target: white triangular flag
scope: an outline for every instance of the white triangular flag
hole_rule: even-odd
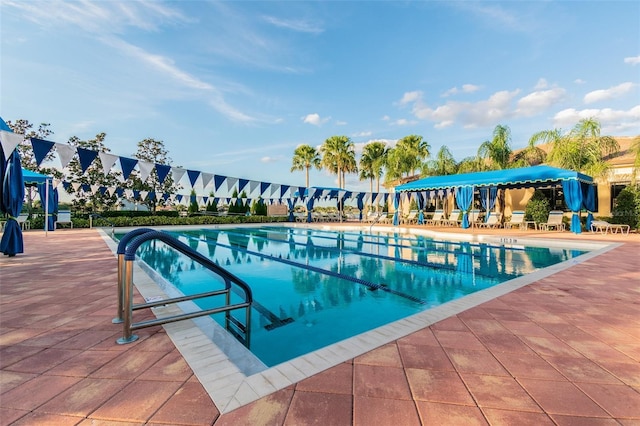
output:
[[[116,161],[119,157],[115,155],[104,152],[99,152],[99,155],[103,170],[104,175],[107,176],[112,168]]]
[[[5,159],[3,160],[8,161],[9,157],[20,143],[22,143],[24,139],[24,135],[6,131],[2,130],[0,133],[0,140],[4,153]]]
[[[155,163],[143,161],[138,161],[138,165],[140,172],[140,178],[142,182],[145,182],[153,169]]]
[[[56,143],[55,145],[57,153],[58,153],[62,168],[66,167],[72,159],[76,152],[75,148],[68,144]]]

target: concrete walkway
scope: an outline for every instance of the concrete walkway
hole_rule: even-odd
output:
[[[562,425],[640,425],[640,235],[580,235],[526,231],[528,236],[623,242],[618,248],[428,327],[299,382],[222,416],[161,326],[137,331],[141,339],[130,345],[116,345],[122,327],[110,323],[116,312],[116,260],[96,230],[66,230],[53,232],[31,231],[25,232],[25,253],[12,258],[0,257],[0,425],[308,425],[417,425],[421,424]],[[505,230],[479,231],[501,234]]]

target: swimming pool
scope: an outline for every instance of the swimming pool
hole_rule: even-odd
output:
[[[252,317],[250,350],[267,366],[273,366],[331,344],[467,295],[580,255],[585,251],[559,248],[530,247],[459,241],[445,241],[421,235],[370,233],[365,230],[349,230],[335,231],[297,227],[270,226],[261,228],[240,227],[236,228],[174,230],[170,233],[241,278],[252,287],[255,303]],[[180,293],[192,294],[204,291],[211,281],[208,271],[155,241],[155,249],[140,247],[139,257]]]

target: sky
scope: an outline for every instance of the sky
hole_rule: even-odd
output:
[[[258,1],[0,1],[0,116],[6,121],[27,120],[35,124],[50,123],[52,141],[65,143],[73,135],[85,140],[106,132],[105,145],[116,155],[133,157],[139,141],[149,138],[163,141],[175,166],[215,174],[290,185],[304,186],[304,171],[290,172],[293,150],[302,143],[317,147],[333,135],[346,135],[355,142],[357,157],[367,142],[380,140],[392,145],[406,135],[419,134],[430,144],[432,156],[445,144],[457,160],[474,155],[482,142],[491,139],[495,125],[509,126],[514,150],[525,146],[535,132],[557,128],[566,132],[582,118],[597,118],[605,135],[630,136],[640,135],[640,1]],[[310,185],[336,187],[337,177],[324,171],[311,170]],[[369,191],[369,183],[348,174],[345,188],[356,191]]]

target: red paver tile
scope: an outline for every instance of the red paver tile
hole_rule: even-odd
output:
[[[522,342],[519,338],[512,334],[508,333],[504,333],[500,334],[494,334],[480,335],[478,338],[483,345],[492,352],[505,352],[521,354],[522,355],[531,353],[532,351],[529,347]]]
[[[7,370],[21,372],[41,374],[70,358],[80,353],[78,350],[66,350],[49,348],[38,352],[33,355],[15,363],[8,367]]]
[[[137,380],[128,384],[128,385],[90,415],[91,418],[102,419],[111,419],[123,421],[135,421],[142,422],[146,421],[180,388],[181,384],[177,382],[163,382],[161,387],[157,381],[149,381]]]
[[[549,356],[544,359],[571,381],[576,382],[600,383],[621,384],[621,382],[605,370],[586,358],[560,357]]]
[[[640,393],[632,388],[624,385],[617,385],[597,383],[574,383],[601,407],[603,408],[614,417],[619,418],[633,418],[640,419]]]
[[[452,348],[476,350],[484,350],[485,348],[472,332],[467,332],[444,330],[434,330],[434,334],[443,348]]]
[[[358,426],[381,425],[401,425],[405,426],[420,425],[420,419],[415,404],[411,401],[407,401],[392,399],[354,396],[353,419],[353,423],[346,423]],[[317,423],[324,425],[333,423]]]
[[[629,358],[626,362],[622,362],[615,360],[610,360],[606,359],[598,359],[592,360],[605,369],[621,381],[626,384],[631,386],[640,387],[640,364]]]
[[[137,377],[140,380],[176,381],[184,381],[189,379],[194,374],[185,360],[177,349],[174,349]]]
[[[36,374],[29,373],[25,373],[6,371],[0,370],[0,394],[4,393],[14,388],[23,384],[37,376]]]
[[[259,425],[281,425],[283,424],[291,402],[294,393],[293,389],[283,389],[242,407],[220,416],[215,422],[215,426]]]
[[[454,368],[446,354],[441,347],[404,345],[398,345],[404,368],[415,368],[437,370],[446,370],[453,371]]]
[[[373,350],[355,358],[353,363],[360,364],[377,365],[384,366],[401,367],[402,364],[396,343],[391,343]]]
[[[30,414],[30,412],[26,410],[20,410],[0,407],[0,420],[2,424],[9,425],[13,425],[19,419]]]
[[[35,412],[23,417],[14,423],[12,423],[12,426],[30,426],[34,425],[43,426],[73,426],[78,424],[83,419],[79,417],[69,416],[63,416],[49,413]]]
[[[521,426],[535,426],[554,425],[553,421],[544,413],[517,411],[513,411],[491,408],[484,408],[483,406],[482,411],[492,426],[510,426],[514,425]]]
[[[521,336],[520,338],[533,350],[540,355],[545,356],[568,356],[582,358],[582,354],[574,349],[558,338],[552,337],[548,338],[535,336]]]
[[[561,381],[566,379],[554,368],[546,361],[533,352],[529,354],[519,354],[509,353],[493,352],[493,354],[498,360],[508,371],[512,376],[517,378],[524,377]]]
[[[506,333],[509,331],[497,320],[493,319],[490,315],[489,318],[485,318],[479,319],[477,318],[463,319],[463,321],[470,330],[477,335],[498,334]]]
[[[293,397],[288,411],[286,415],[284,425],[351,425],[353,416],[352,405],[353,407],[353,396],[349,395],[296,391]]]
[[[445,349],[445,351],[449,357],[457,372],[463,372],[490,375],[508,375],[508,373],[489,351],[475,351],[460,349]]]
[[[175,394],[156,412],[150,420],[150,424],[154,422],[175,425],[211,425],[214,421],[219,416],[219,412],[206,391],[199,382],[187,382],[179,388]]]
[[[423,425],[462,425],[466,426],[483,425],[488,425],[488,424],[479,408],[475,407],[422,401],[416,401],[416,405]]]
[[[406,345],[421,346],[435,346],[439,347],[440,345],[435,337],[431,328],[425,328],[409,335],[401,338],[397,342],[398,346]]]
[[[462,378],[464,382],[480,408],[492,408],[516,411],[541,412],[542,410],[516,380],[510,377],[469,374],[462,374]]]
[[[79,379],[71,377],[49,376],[38,376],[8,391],[3,393],[0,399],[3,408],[11,408],[23,410],[32,410],[40,406],[54,397],[77,383]]]
[[[341,363],[336,366],[308,378],[303,380],[295,385],[296,390],[316,392],[352,394],[353,390],[353,364]]]
[[[420,400],[455,404],[470,405],[475,405],[474,401],[464,384],[462,380],[456,372],[448,371],[434,371],[409,368],[405,370],[411,391],[414,400]]]
[[[104,378],[123,379],[130,380],[135,378],[153,366],[159,360],[164,356],[166,352],[154,352],[141,350],[144,345],[132,347],[127,351],[121,354],[105,365],[91,374],[91,378]]]
[[[41,411],[58,414],[83,417],[92,412],[125,386],[128,382],[120,380],[107,380],[85,379],[79,381],[74,378],[76,384],[61,392],[57,392],[55,397],[51,399],[39,409]]]
[[[508,329],[515,334],[521,336],[525,336],[550,337],[554,336],[546,330],[535,323],[531,321],[504,321],[504,320],[500,322]]]
[[[110,351],[96,351],[90,350],[88,351],[80,352],[79,354],[58,365],[45,373],[49,375],[73,376],[78,377],[86,377],[113,359],[118,354]]]
[[[438,330],[459,331],[466,332],[470,331],[463,321],[456,316],[453,316],[438,322],[434,324],[430,327],[433,331]]]
[[[545,381],[533,379],[523,378],[518,380],[524,388],[545,411],[550,414],[558,414],[589,417],[608,417],[610,416],[580,390],[572,384],[568,382]]]
[[[356,396],[366,396],[380,398],[411,399],[411,395],[405,374],[403,369],[399,368],[383,366],[375,366],[358,364],[354,364],[354,385],[353,394]]]
[[[577,416],[567,416],[555,414],[552,414],[551,417],[555,423],[559,426],[613,426],[620,425],[619,422],[611,418],[597,418]]]
[[[35,347],[20,345],[14,345],[12,346],[5,346],[0,348],[0,365],[2,369],[7,369],[13,364],[31,356],[45,349],[40,347]]]

